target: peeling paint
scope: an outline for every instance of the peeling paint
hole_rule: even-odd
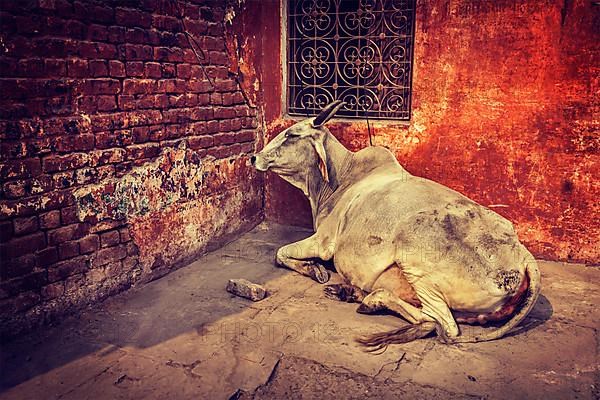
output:
[[[169,148],[163,149],[159,157],[154,161],[134,168],[127,174],[120,178],[106,179],[98,184],[86,186],[74,192],[78,209],[78,217],[82,221],[91,216],[101,219],[107,218],[118,219],[143,215],[160,210],[177,201],[194,199],[200,195],[203,185],[203,164],[194,152],[186,149],[184,141],[177,149]]]

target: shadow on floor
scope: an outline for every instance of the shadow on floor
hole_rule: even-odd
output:
[[[252,302],[230,295],[225,289],[229,278],[245,278],[254,282],[265,283],[293,272],[273,266],[273,260],[276,249],[283,244],[307,237],[311,232],[303,228],[275,227],[268,230],[256,228],[249,234],[156,281],[121,294],[65,320],[57,326],[41,328],[34,332],[1,344],[0,361],[0,392],[92,353],[101,351],[103,356],[125,347],[148,348],[188,332],[203,334],[205,326],[252,306]]]

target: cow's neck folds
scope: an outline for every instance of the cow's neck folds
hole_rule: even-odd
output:
[[[307,175],[307,185],[308,193],[313,219],[313,224],[316,230],[316,220],[321,208],[344,182],[344,176],[349,170],[352,163],[353,153],[345,148],[331,133],[327,133],[324,143],[325,150],[327,157],[327,165],[329,180],[329,184],[324,180],[318,167],[313,168],[312,172]]]

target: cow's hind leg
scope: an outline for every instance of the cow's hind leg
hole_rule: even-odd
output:
[[[324,292],[327,297],[331,299],[352,303],[355,302],[362,302],[366,295],[368,294],[358,287],[353,285],[343,283],[345,284],[336,284],[328,285],[324,288]]]
[[[325,267],[319,263],[314,259],[321,258],[325,259],[321,250],[319,244],[314,235],[303,240],[286,245],[278,249],[276,256],[276,261],[278,265],[286,267],[295,271],[303,275],[308,276],[320,283],[326,283],[329,279],[329,274]]]
[[[432,285],[415,285],[415,289],[420,300],[423,306],[422,310],[423,314],[436,321],[439,325],[437,329],[438,336],[442,342],[448,342],[459,335],[459,328],[448,306],[441,295],[434,290],[430,290]]]
[[[401,299],[397,296],[385,289],[378,289],[365,297],[362,301],[361,305],[358,307],[357,312],[367,314],[372,313],[386,309],[396,313],[400,315],[409,322],[413,324],[417,324],[426,321],[434,321],[423,313],[420,309]]]
[[[372,352],[376,351],[383,350],[390,344],[406,343],[426,336],[437,329],[438,325],[433,319],[425,314],[419,309],[394,295],[385,289],[378,289],[367,296],[357,310],[358,312],[369,313],[385,309],[398,313],[412,324],[392,331],[373,334],[356,339],[358,343],[368,347],[368,351]]]

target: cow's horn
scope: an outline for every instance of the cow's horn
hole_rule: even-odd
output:
[[[346,103],[340,100],[335,100],[324,108],[321,111],[314,119],[312,124],[314,128],[318,128],[322,126],[333,117],[338,110],[346,104]]]

